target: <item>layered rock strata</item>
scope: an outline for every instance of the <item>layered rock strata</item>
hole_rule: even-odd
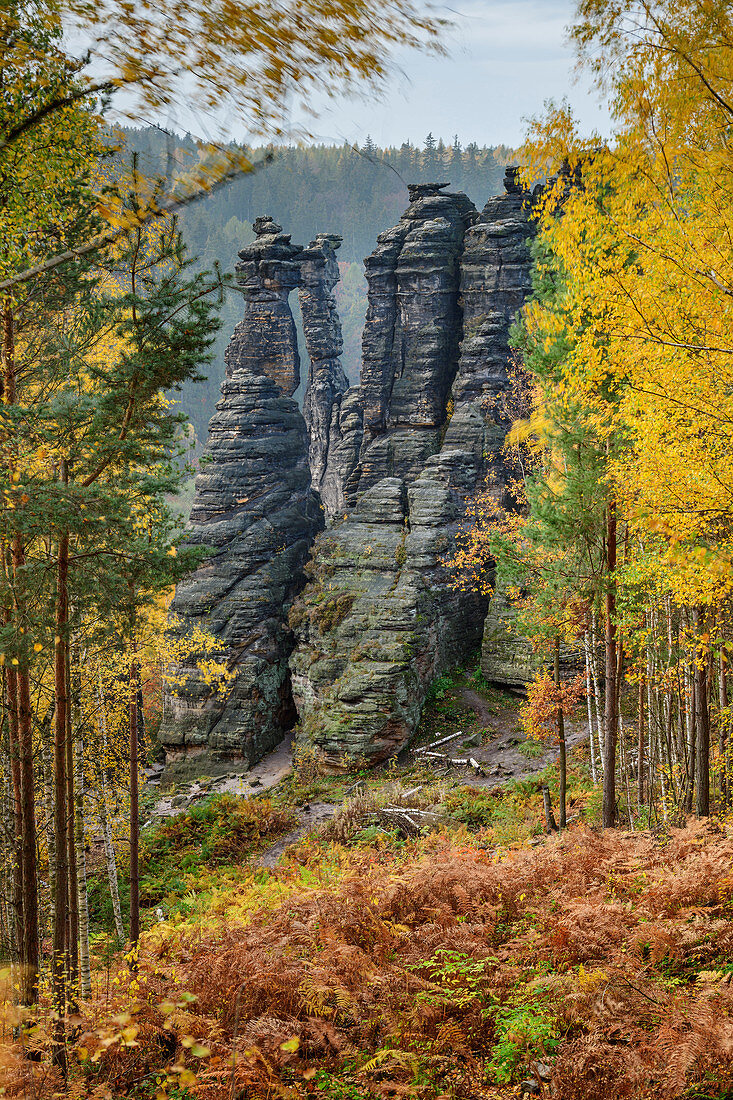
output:
[[[196,493],[187,534],[188,545],[203,546],[211,552],[193,574],[177,585],[172,610],[182,636],[200,628],[221,644],[204,659],[225,661],[233,679],[227,691],[217,692],[207,685],[197,663],[203,654],[194,647],[189,659],[175,670],[179,684],[167,694],[160,738],[170,760],[206,749],[212,759],[239,759],[251,765],[276,744],[296,720],[290,688],[288,661],[295,640],[284,622],[290,605],[303,582],[303,567],[314,537],[323,524],[320,505],[310,486],[307,432],[295,400],[283,394],[269,376],[238,369],[224,382],[196,483]]]
[[[467,599],[452,590],[439,558],[447,550],[463,514],[466,464],[457,452],[430,456],[422,472],[409,486],[400,478],[386,477],[364,492],[348,520],[329,529],[317,542],[308,590],[293,606],[290,621],[299,638],[291,660],[293,693],[300,720],[299,738],[316,746],[325,762],[334,769],[356,760],[373,765],[401,748],[419,722],[426,686],[443,670],[452,667],[479,644],[487,602],[479,597]]]
[[[290,234],[282,234],[282,228],[269,217],[260,217],[253,224],[256,240],[239,252],[240,261],[236,266],[237,281],[244,300],[244,316],[237,326],[225,354],[227,377],[241,369],[257,374],[263,373],[272,379],[284,394],[293,395],[300,384],[300,361],[296,329],[288,294],[300,284],[302,249],[290,244]]]
[[[327,515],[334,515],[342,507],[343,497],[340,470],[348,465],[348,456],[331,455],[331,470],[327,473],[330,446],[338,449],[343,435],[340,424],[340,401],[349,384],[339,359],[343,345],[341,329],[333,289],[340,277],[335,252],[341,244],[341,237],[323,234],[318,236],[300,255],[300,284],[299,295],[306,346],[310,362],[308,382],[303,405],[303,411],[309,435],[309,459],[313,486],[319,493]]]
[[[517,621],[518,617],[516,605],[500,589],[492,597],[484,628],[481,656],[481,668],[484,678],[490,683],[499,685],[519,694],[525,694],[530,683],[543,668],[551,675],[554,656],[536,652],[528,638],[522,634]],[[576,676],[584,670],[585,656],[582,645],[563,643],[560,648],[560,675],[563,680]]]
[[[362,443],[354,470],[342,469],[346,517],[321,536],[314,547],[311,582],[294,606],[290,620],[299,637],[292,661],[294,692],[302,736],[316,744],[331,767],[348,757],[377,762],[407,743],[417,727],[427,687],[433,678],[473,653],[481,641],[486,600],[453,591],[442,561],[452,550],[468,497],[476,490],[494,459],[499,480],[505,480],[498,458],[506,427],[496,401],[509,389],[508,329],[530,286],[530,229],[528,201],[508,172],[505,193],[478,214],[465,196],[446,193],[442,184],[410,188],[411,205],[397,227],[379,236],[376,252],[366,261],[369,295],[358,403],[362,410]]]
[[[500,492],[510,476],[501,453],[509,424],[505,403],[510,386],[509,369],[512,357],[508,342],[510,327],[531,290],[531,244],[535,227],[530,218],[530,196],[518,185],[516,168],[508,168],[505,180],[505,193],[488,200],[477,221],[466,232],[461,262],[461,298],[463,310],[463,336],[457,373],[452,389],[453,412],[445,434],[444,446],[472,451],[478,476],[483,478],[490,469]]]
[[[167,694],[160,736],[169,760],[205,751],[212,762],[235,758],[250,765],[271,748],[296,721],[287,663],[295,641],[285,622],[291,602],[305,581],[303,567],[315,535],[323,526],[323,510],[311,487],[308,429],[292,396],[299,382],[299,357],[296,330],[288,299],[304,275],[310,292],[324,301],[320,316],[316,307],[309,308],[309,345],[317,343],[316,329],[321,333],[320,347],[334,352],[339,336],[337,322],[328,315],[333,250],[326,241],[305,253],[268,216],[254,222],[256,240],[240,252],[236,272],[244,300],[244,314],[226,351],[226,376],[201,463],[187,534],[187,544],[206,548],[210,552],[198,569],[178,585],[171,610],[182,638],[192,637],[190,656],[175,669],[176,686]],[[206,663],[217,659],[227,665],[229,684],[218,692],[204,681]],[[203,652],[199,630],[209,637]]]
[[[376,250],[365,262],[368,285],[368,308],[363,337],[360,388],[364,433],[357,471],[346,479],[347,499],[353,499],[387,475],[411,480],[417,476],[429,455],[439,450],[441,428],[445,421],[447,401],[456,369],[463,321],[459,303],[460,259],[465,231],[477,215],[466,195],[442,193],[447,184],[422,184],[409,187],[411,204],[397,226],[379,236]]]

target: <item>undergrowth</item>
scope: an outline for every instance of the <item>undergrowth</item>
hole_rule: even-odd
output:
[[[140,902],[143,909],[162,908],[164,915],[179,910],[186,912],[193,908],[192,898],[241,879],[246,860],[261,851],[281,835],[294,827],[296,818],[292,809],[283,805],[274,805],[270,799],[244,799],[229,795],[213,795],[197,806],[162,821],[142,833],[140,845]],[[95,930],[113,928],[113,916],[105,872],[101,869],[89,878],[90,919]],[[120,891],[124,909],[129,895],[129,880],[124,862],[120,869]]]
[[[537,1081],[538,1065],[552,1078],[547,1093],[568,1100],[724,1100],[733,1090],[733,837],[713,822],[660,833],[600,832],[581,824],[533,849],[486,847],[488,830],[443,829],[402,842],[402,847],[301,843],[278,872],[222,892],[194,923],[164,922],[143,935],[134,994],[122,982],[108,1000],[81,1005],[77,1053],[72,1060],[72,1095],[110,1098],[185,1095],[206,1100],[325,1097],[340,1100],[403,1097],[462,1100],[516,1096],[521,1078]],[[40,1097],[49,1097],[58,1084],[45,1056],[21,1066]],[[5,1051],[7,1096],[23,1096],[20,1063]],[[122,1018],[133,1045],[107,1040]],[[175,1092],[170,1065],[188,1092]]]

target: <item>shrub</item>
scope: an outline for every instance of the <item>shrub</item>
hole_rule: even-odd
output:
[[[497,1009],[495,1029],[496,1042],[492,1049],[491,1067],[498,1083],[510,1083],[517,1076],[517,1070],[531,1060],[547,1055],[556,1049],[560,1043],[558,1021],[544,1007],[537,1005],[524,1005],[516,1007]]]
[[[343,622],[349,613],[356,598],[356,593],[344,592],[326,596],[321,602],[314,605],[310,613],[312,621],[318,626],[322,633],[327,633]]]
[[[442,700],[448,692],[452,689],[453,685],[451,678],[447,675],[440,675],[433,680],[429,686],[426,693],[426,701]]]

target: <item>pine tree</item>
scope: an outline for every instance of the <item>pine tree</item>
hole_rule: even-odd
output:
[[[431,182],[437,181],[440,174],[440,166],[438,160],[436,140],[430,132],[425,139],[421,160],[422,174],[424,179]]]

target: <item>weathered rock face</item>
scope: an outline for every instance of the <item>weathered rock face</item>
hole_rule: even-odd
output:
[[[481,670],[486,680],[523,694],[541,666],[541,660],[533,651],[529,640],[518,632],[516,625],[516,612],[504,593],[498,591],[493,595],[484,627],[481,661]]]
[[[350,386],[339,361],[343,342],[333,289],[340,277],[335,252],[341,242],[341,237],[320,235],[301,253],[300,264],[301,281],[299,293],[305,339],[310,363],[308,383],[303,405],[303,411],[309,435],[309,459],[313,486],[319,493],[327,515],[333,515],[340,509],[343,499],[340,471],[349,460],[336,461],[332,458],[329,477],[327,473],[330,443],[337,447],[341,440],[339,417],[341,397]]]
[[[419,476],[408,487],[401,478],[384,478],[363,493],[352,516],[328,530],[317,542],[307,594],[294,605],[290,620],[300,640],[291,660],[293,693],[300,720],[299,736],[316,745],[330,766],[338,768],[346,758],[374,764],[400,749],[418,724],[427,683],[479,644],[486,602],[477,597],[468,600],[451,590],[438,559],[448,548],[463,510],[465,461],[455,452],[432,456]]]
[[[459,264],[465,230],[477,215],[466,195],[441,193],[446,184],[423,184],[410,187],[411,204],[397,227],[379,236],[376,250],[365,262],[370,295],[364,332],[360,391],[364,433],[357,472],[348,481],[347,498],[353,499],[387,475],[414,480],[429,456],[440,448],[440,428],[445,423],[447,400],[456,370],[462,322],[459,300]]]
[[[480,216],[465,195],[445,193],[443,183],[410,187],[410,206],[397,227],[381,235],[376,250],[366,262],[369,293],[360,387],[349,389],[339,362],[341,335],[332,291],[338,276],[335,238],[320,236],[303,251],[269,219],[257,219],[255,244],[241,251],[238,272],[246,309],[227,353],[228,376],[208,444],[209,463],[198,479],[190,536],[215,552],[177,592],[174,607],[185,626],[200,623],[222,640],[222,653],[236,671],[234,689],[223,704],[206,690],[193,668],[184,669],[184,690],[168,700],[162,738],[170,755],[206,746],[214,754],[257,760],[298,717],[302,737],[315,743],[332,767],[351,757],[375,763],[401,748],[415,732],[429,682],[476,650],[481,641],[487,601],[452,590],[442,561],[451,554],[469,497],[493,464],[500,489],[506,476],[499,457],[506,426],[500,411],[488,407],[509,388],[508,329],[530,286],[528,201],[509,172],[504,195],[488,202]],[[298,385],[299,356],[288,294],[298,286],[311,369],[304,404],[309,431],[290,396]],[[324,518],[320,499],[311,489],[311,474],[333,524],[313,544],[307,589],[300,593],[306,555]]]
[[[310,485],[305,424],[295,401],[281,393],[272,379],[240,369],[225,380],[196,483],[196,493],[187,534],[188,543],[208,547],[212,553],[191,576],[178,585],[172,607],[184,634],[198,626],[222,641],[219,656],[237,674],[224,700],[207,688],[195,665],[196,652],[190,665],[177,670],[184,684],[168,695],[160,738],[170,759],[206,748],[214,758],[240,758],[251,764],[272,747],[295,722],[287,663],[294,643],[284,621],[291,602],[303,581],[302,568],[315,535],[322,525],[322,511]]]
[[[488,614],[485,621],[481,658],[481,670],[486,680],[510,689],[519,694],[525,694],[530,683],[543,667],[552,675],[553,656],[535,652],[528,638],[522,634],[517,621],[517,610],[515,605],[500,588],[492,598]],[[572,644],[562,643],[560,649],[560,675],[563,680],[574,677],[584,669],[585,657],[583,647]]]
[[[256,374],[263,373],[272,379],[283,393],[292,396],[300,383],[300,362],[295,324],[288,300],[289,293],[300,283],[300,258],[303,251],[290,243],[290,235],[281,233],[282,228],[269,217],[256,219],[253,227],[257,235],[255,242],[240,251],[240,263],[236,265],[238,280],[245,302],[244,318],[236,327],[225,355],[227,377],[241,369]]]
[[[326,468],[321,481],[321,494],[327,505],[329,516],[343,515],[346,509],[347,494],[358,471],[358,461],[363,439],[363,413],[360,387],[351,387],[332,407]]]
[[[479,217],[465,196],[444,194],[442,184],[410,188],[411,205],[397,227],[380,236],[377,249],[366,262],[370,290],[358,403],[363,411],[361,450],[351,473],[343,470],[345,519],[321,536],[314,547],[311,582],[294,606],[290,619],[299,638],[292,660],[293,688],[303,736],[316,744],[333,767],[346,756],[376,762],[401,747],[416,730],[429,681],[478,648],[487,604],[483,599],[452,591],[442,560],[451,553],[468,497],[475,491],[502,445],[506,426],[484,407],[508,388],[508,329],[530,286],[528,203],[509,173],[506,194],[488,204]],[[342,412],[354,391],[342,397]]]
[[[501,487],[508,477],[500,454],[509,425],[500,405],[500,398],[510,387],[508,372],[511,354],[508,343],[509,329],[531,289],[531,241],[534,234],[528,195],[518,186],[516,169],[509,168],[505,180],[505,193],[488,201],[477,221],[466,232],[461,263],[461,298],[463,306],[463,338],[458,369],[452,390],[454,410],[445,435],[444,446],[470,450],[475,456],[477,476],[483,478],[488,468]]]

